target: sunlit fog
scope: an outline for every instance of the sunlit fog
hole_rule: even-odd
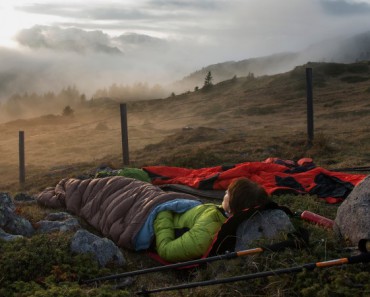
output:
[[[189,1],[165,0],[88,1],[58,1],[45,0],[35,2],[18,0],[0,4],[0,16],[2,23],[0,30],[0,102],[15,94],[57,92],[68,87],[75,87],[89,99],[99,89],[108,88],[114,84],[125,86],[140,83],[148,83],[150,88],[160,85],[163,90],[162,96],[168,96],[172,91],[179,92],[188,91],[188,86],[174,88],[171,84],[209,65],[231,61],[237,61],[283,53],[297,53],[288,60],[252,70],[258,74],[269,74],[287,71],[296,65],[312,61],[331,61],[350,62],[353,57],[366,54],[366,50],[360,49],[355,53],[358,44],[349,41],[352,37],[370,32],[370,1],[338,0],[286,0],[282,1],[266,0],[215,0],[193,0]],[[368,41],[364,48],[369,48]]]

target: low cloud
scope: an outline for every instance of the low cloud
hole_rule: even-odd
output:
[[[364,1],[332,0],[321,0],[321,4],[325,12],[332,15],[344,16],[349,15],[357,15],[370,14],[370,6],[369,2]]]
[[[109,87],[113,83],[125,85],[130,85],[139,82],[147,82],[151,85],[160,84],[164,87],[171,82],[184,76],[194,70],[194,65],[184,66],[182,60],[177,56],[181,51],[181,46],[175,42],[171,43],[166,40],[141,34],[128,33],[112,37],[100,31],[86,31],[75,28],[63,29],[59,27],[47,26],[35,26],[19,33],[17,39],[24,47],[18,50],[0,49],[0,56],[3,61],[0,65],[0,100],[5,99],[15,93],[33,92],[40,93],[51,91],[58,91],[68,86],[75,86],[82,92],[90,96],[98,89]]]
[[[73,84],[83,92],[89,93],[112,84],[131,84],[139,81],[144,82],[165,84],[178,80],[207,65],[258,57],[279,53],[300,52],[312,44],[356,34],[368,30],[369,8],[370,1],[318,0],[286,0],[282,1],[270,0],[192,0],[186,1],[176,0],[108,1],[91,1],[88,6],[80,0],[59,2],[50,0],[49,4],[36,3],[17,6],[18,11],[41,18],[48,15],[49,23],[22,30],[17,36],[17,40],[23,47],[10,54],[0,50],[0,96],[20,91],[39,92],[59,89]],[[316,46],[310,53],[322,60],[326,57],[323,46]]]
[[[118,54],[122,52],[117,47],[111,46],[111,41],[109,35],[105,34],[101,31],[86,31],[76,28],[72,28],[62,29],[58,27],[46,26],[42,26],[38,25],[31,28],[20,31],[16,37],[16,39],[21,45],[36,49],[45,48],[54,50],[69,51],[80,53],[91,52],[102,52],[112,54]]]

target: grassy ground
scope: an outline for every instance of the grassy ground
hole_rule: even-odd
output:
[[[346,257],[356,254],[356,250],[350,249],[345,243],[338,240],[332,231],[299,219],[292,219],[296,227],[305,227],[310,232],[310,245],[302,249],[289,249],[282,252],[265,252],[259,255],[247,256],[232,260],[221,260],[195,269],[176,271],[166,271],[137,276],[132,278],[129,286],[118,289],[116,287],[125,282],[125,279],[88,285],[79,285],[80,280],[157,266],[158,264],[145,253],[134,253],[123,249],[124,255],[128,262],[126,267],[120,268],[109,266],[101,270],[88,256],[70,254],[69,245],[72,234],[60,234],[44,235],[9,243],[0,242],[0,296],[133,296],[144,287],[150,289],[166,287],[186,283],[198,282],[298,266],[308,263]],[[319,269],[257,279],[183,290],[158,293],[152,296],[367,296],[370,292],[370,264],[357,264],[344,266]],[[293,210],[310,210],[332,219],[335,218],[337,206],[327,204],[315,197],[283,195],[272,198],[280,204],[289,206]],[[44,217],[49,210],[33,205],[19,206],[19,213],[34,222]],[[257,242],[256,247],[271,242]]]
[[[310,64],[314,72],[315,136],[313,146],[308,146],[306,132],[304,67],[300,67],[289,73],[252,79],[240,78],[220,83],[207,91],[191,92],[166,99],[146,101],[128,104],[130,156],[130,166],[139,168],[146,165],[165,165],[198,168],[230,163],[265,160],[268,156],[296,160],[302,157],[312,157],[317,165],[331,169],[368,165],[370,161],[370,123],[369,84],[365,78],[370,77],[369,66],[325,64]],[[127,268],[110,267],[100,270],[90,258],[70,254],[68,244],[72,234],[39,236],[11,243],[0,242],[0,296],[132,296],[144,286],[149,289],[184,283],[214,279],[300,265],[306,263],[350,256],[354,252],[335,237],[332,231],[295,219],[295,224],[305,227],[310,233],[310,246],[302,250],[288,250],[277,253],[269,253],[227,261],[221,261],[193,270],[164,272],[135,277],[131,285],[119,290],[113,288],[118,284],[108,282],[95,286],[79,285],[79,280],[125,271],[130,271],[158,265],[144,253],[123,252],[128,262]],[[20,191],[35,194],[48,186],[53,186],[62,178],[90,174],[102,163],[122,168],[119,110],[118,105],[95,104],[76,111],[74,118],[51,116],[29,120],[19,120],[0,125],[1,182],[0,189],[14,195]],[[213,286],[156,294],[152,296],[370,296],[370,265],[357,264]],[[276,202],[290,207],[293,211],[310,210],[334,220],[338,205],[329,205],[315,197],[286,195],[273,197]],[[24,130],[26,137],[26,182],[22,189],[18,182],[17,147],[19,130]],[[18,204],[17,211],[34,223],[41,219],[51,210],[34,205]]]

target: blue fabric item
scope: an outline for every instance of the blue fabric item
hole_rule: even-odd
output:
[[[154,236],[154,226],[153,228],[154,221],[158,213],[162,211],[169,210],[178,213],[182,213],[202,203],[200,201],[184,199],[177,199],[160,204],[153,209],[146,220],[143,226],[138,233],[135,242],[135,249],[136,251],[148,249]]]

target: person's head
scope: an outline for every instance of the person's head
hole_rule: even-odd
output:
[[[247,208],[251,208],[257,206],[262,206],[266,204],[270,201],[269,197],[266,191],[258,184],[246,178],[239,178],[232,181],[227,190],[222,203],[224,210],[231,214],[234,214]]]

